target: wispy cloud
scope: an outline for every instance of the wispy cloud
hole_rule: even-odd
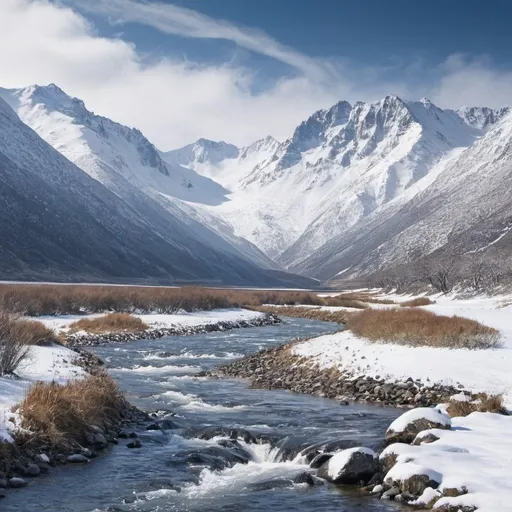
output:
[[[65,0],[70,4],[81,10],[110,17],[114,22],[135,22],[150,26],[164,33],[192,38],[221,39],[231,41],[250,51],[270,57],[290,66],[307,76],[319,81],[335,79],[336,75],[335,68],[328,62],[312,58],[282,44],[264,32],[256,29],[237,25],[225,20],[215,19],[190,9],[175,5],[135,0],[89,0],[85,2],[77,0]]]
[[[228,22],[215,20],[181,7],[143,3],[133,0],[0,0],[0,87],[17,87],[54,82],[67,92],[84,100],[88,108],[124,124],[137,127],[163,150],[172,149],[201,138],[222,139],[242,146],[270,134],[281,140],[291,135],[294,128],[317,109],[328,107],[340,99],[374,101],[392,92],[410,100],[426,95],[443,107],[458,108],[462,103],[498,106],[511,103],[512,73],[496,68],[491,61],[459,56],[448,59],[444,65],[430,68],[423,65],[404,70],[407,63],[391,68],[366,67],[358,62],[334,68],[321,59],[313,59],[283,45],[261,31],[239,27]],[[254,70],[235,62],[218,65],[152,56],[148,59],[139,53],[135,45],[118,37],[102,37],[87,17],[79,13],[78,7],[92,6],[96,13],[119,20],[134,20],[154,26],[165,32],[191,37],[230,39],[243,47],[275,58],[293,67],[296,73],[286,73],[277,81],[259,84]]]

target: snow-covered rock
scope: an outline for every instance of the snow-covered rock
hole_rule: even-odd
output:
[[[318,476],[334,483],[347,484],[359,483],[361,481],[367,482],[373,476],[377,470],[377,456],[373,450],[363,447],[357,447],[340,451],[336,453],[323,465],[318,469]]]
[[[397,463],[385,476],[385,483],[389,486],[398,487],[401,492],[407,492],[415,496],[421,496],[427,488],[437,489],[442,482],[442,474],[432,469],[410,462],[406,463]]]
[[[435,428],[442,429],[451,429],[451,418],[447,415],[435,408],[424,408],[417,408],[407,411],[395,420],[388,428],[386,432],[386,441],[389,443],[398,442],[409,443],[413,442],[417,435],[422,431]]]

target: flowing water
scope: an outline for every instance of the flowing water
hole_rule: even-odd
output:
[[[281,344],[295,337],[306,337],[338,329],[333,324],[300,319],[288,319],[283,325],[235,330],[184,337],[173,337],[122,344],[103,345],[94,349],[106,362],[133,404],[146,411],[157,413],[158,421],[168,419],[164,430],[146,431],[142,425],[137,431],[143,447],[129,450],[124,439],[106,456],[101,456],[86,466],[67,466],[35,480],[30,487],[10,493],[0,506],[7,512],[90,512],[245,511],[374,511],[397,510],[395,505],[365,496],[352,489],[323,484],[319,479],[313,487],[293,483],[293,479],[308,468],[302,447],[349,439],[363,446],[375,446],[382,438],[386,427],[400,413],[396,409],[364,405],[342,406],[328,399],[279,391],[252,390],[244,381],[216,379],[196,376],[200,372],[267,347]],[[230,434],[231,429],[240,429],[237,441]],[[218,430],[205,436],[204,426]]]

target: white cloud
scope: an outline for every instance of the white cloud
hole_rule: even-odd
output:
[[[193,37],[209,37],[229,39],[246,48],[273,57],[295,68],[297,76],[283,78],[257,94],[253,94],[254,72],[246,67],[230,65],[215,66],[168,59],[146,61],[130,43],[117,39],[100,37],[85,18],[70,8],[57,5],[46,0],[0,0],[0,87],[15,87],[54,82],[70,94],[83,99],[91,110],[125,124],[139,128],[161,149],[171,149],[203,137],[245,144],[270,134],[280,139],[286,138],[297,124],[319,108],[326,107],[340,99],[355,100],[375,100],[391,92],[411,98],[429,94],[443,103],[461,98],[457,92],[464,91],[465,103],[497,103],[495,91],[500,90],[500,102],[510,88],[510,77],[492,70],[491,66],[482,62],[477,66],[466,60],[455,65],[449,62],[440,70],[433,70],[432,76],[443,76],[436,82],[423,80],[421,88],[409,86],[415,81],[383,80],[381,71],[354,65],[332,66],[326,62],[312,59],[283,46],[263,33],[216,21],[188,10],[165,10],[165,17],[154,4],[148,15],[147,4],[142,11],[133,0],[123,0],[122,5],[134,7],[123,19],[137,19],[156,26],[160,17],[161,30]],[[95,5],[119,6],[120,0]],[[468,86],[475,77],[474,87]]]
[[[512,71],[495,68],[491,59],[487,57],[472,58],[466,55],[455,54],[448,58],[441,67],[441,76],[437,85],[433,87],[431,99],[442,107],[457,108],[461,106],[480,105],[484,106],[497,107],[512,105]]]
[[[247,27],[240,27],[228,21],[215,19],[209,17],[190,9],[175,5],[155,2],[148,3],[137,0],[89,0],[85,2],[74,0],[65,0],[73,5],[84,10],[111,17],[118,22],[137,22],[151,26],[165,33],[193,38],[222,39],[231,41],[244,48],[273,58],[286,64],[319,81],[324,79],[329,80],[335,76],[335,72],[329,63],[316,59],[311,58],[283,45],[262,31]]]

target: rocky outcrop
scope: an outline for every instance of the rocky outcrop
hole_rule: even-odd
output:
[[[117,343],[134,341],[144,339],[156,339],[168,336],[183,336],[229,330],[239,328],[247,328],[278,324],[282,322],[278,317],[272,314],[266,314],[249,320],[225,321],[195,326],[186,326],[178,325],[170,327],[155,328],[133,332],[125,332],[94,334],[81,332],[68,335],[66,341],[67,346],[73,349],[82,346],[91,346],[113,342]]]

